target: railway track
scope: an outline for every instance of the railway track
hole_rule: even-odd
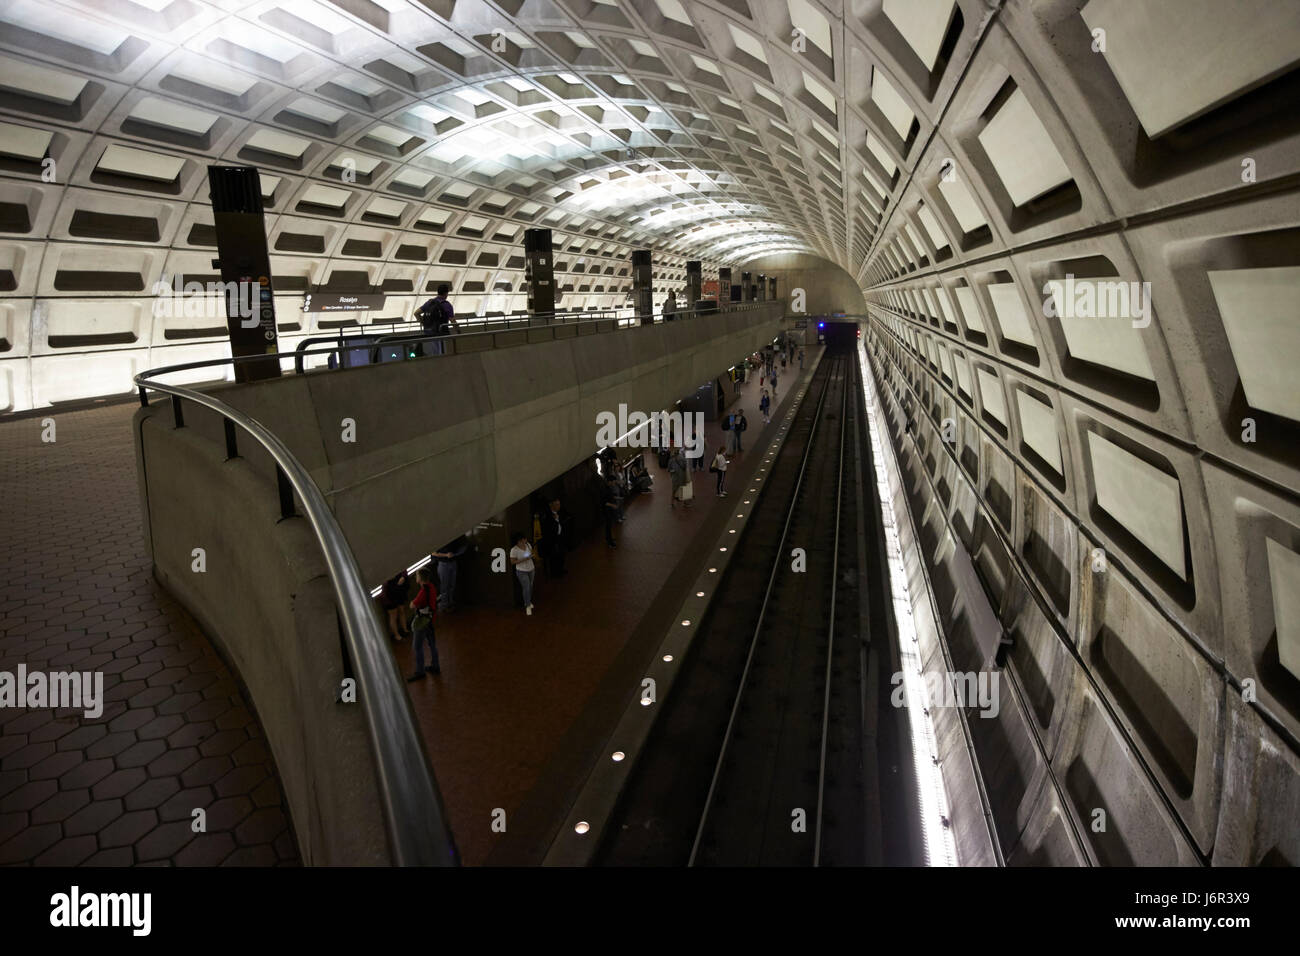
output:
[[[862,541],[859,530],[864,500],[859,480],[861,405],[857,366],[850,352],[825,356],[793,421],[783,449],[770,463],[766,490],[711,605],[701,634],[634,770],[606,833],[597,862],[616,865],[851,865],[867,863],[866,808],[871,801],[864,732],[866,717],[865,595],[859,593]],[[732,501],[753,500],[753,488],[732,493]]]

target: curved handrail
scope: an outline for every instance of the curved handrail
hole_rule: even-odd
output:
[[[189,388],[157,382],[152,377],[177,368],[144,371],[134,377],[143,405],[148,406],[147,388],[206,407],[252,436],[267,450],[301,502],[324,555],[343,624],[345,639],[358,682],[358,699],[362,704],[378,776],[378,790],[393,858],[396,865],[456,865],[459,861],[430,761],[420,739],[412,706],[389,651],[387,636],[378,619],[343,531],[311,476],[279,438],[257,420],[215,398]]]

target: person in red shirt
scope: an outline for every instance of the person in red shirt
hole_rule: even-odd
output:
[[[438,596],[430,564],[419,570],[417,574],[419,589],[410,606],[414,613],[411,626],[413,647],[415,658],[415,672],[407,678],[412,682],[422,679],[428,674],[440,675],[439,657],[436,646],[434,625]],[[426,641],[430,652],[430,665],[425,669],[423,662],[423,651]]]

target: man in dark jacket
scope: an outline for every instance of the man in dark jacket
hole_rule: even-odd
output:
[[[436,296],[426,301],[415,313],[421,324],[425,335],[434,335],[443,336],[451,334],[455,315],[453,307],[447,298],[449,287],[446,283],[438,285]],[[426,351],[432,354],[442,354],[443,350],[442,343],[427,343]]]
[[[548,576],[557,577],[565,574],[565,560],[566,544],[570,520],[568,513],[562,509],[559,498],[550,501],[547,509],[541,517],[541,529],[542,535],[541,550]]]

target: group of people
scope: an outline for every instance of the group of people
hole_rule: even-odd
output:
[[[414,681],[431,674],[439,674],[440,670],[434,634],[435,619],[438,612],[450,613],[454,611],[459,559],[470,549],[468,540],[463,534],[441,550],[432,552],[429,563],[416,571],[417,593],[410,601],[411,578],[409,571],[402,571],[385,582],[381,589],[379,600],[385,614],[390,636],[396,641],[412,637],[415,656],[415,671],[408,679]],[[423,662],[423,650],[427,645],[431,662],[426,668]]]
[[[459,561],[470,545],[463,535],[440,551],[432,552],[430,562],[415,573],[416,594],[410,599],[411,574],[403,570],[382,585],[380,600],[392,639],[412,638],[414,669],[408,680],[414,682],[441,673],[435,637],[436,615],[454,610]],[[532,616],[535,579],[539,557],[551,579],[566,575],[565,558],[572,519],[557,497],[551,499],[539,520],[540,536],[535,545],[532,535],[522,531],[512,533],[509,560],[520,586],[525,614]],[[693,506],[694,489],[691,471],[704,469],[706,443],[700,442],[701,455],[689,460],[681,446],[671,448],[666,464],[672,488],[672,509],[680,502],[685,509]],[[721,426],[728,434],[728,449],[718,448],[707,469],[716,476],[716,496],[725,497],[729,455],[743,452],[743,435],[749,426],[743,408],[725,416]],[[624,520],[623,491],[617,468],[610,466],[611,456],[605,456],[600,502],[607,547],[617,548],[613,527]],[[771,394],[763,387],[758,405],[766,425],[770,422],[771,408],[778,389],[777,350],[769,349],[765,357],[764,380],[771,378]],[[432,316],[439,334],[446,334],[454,312],[437,304],[446,302],[447,286],[439,286],[439,296],[421,308],[421,319]],[[781,369],[794,360],[795,347],[792,341],[782,348]],[[798,349],[798,361],[803,368],[803,349]],[[429,663],[424,662],[427,648]]]

